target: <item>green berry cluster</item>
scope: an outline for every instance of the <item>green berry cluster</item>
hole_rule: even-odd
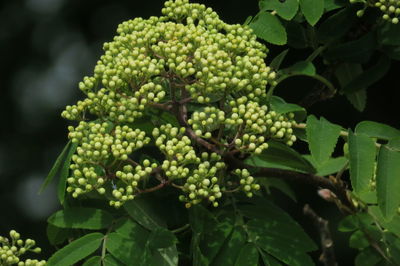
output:
[[[219,184],[220,179],[217,177],[220,170],[222,170],[225,168],[225,164],[220,161],[222,157],[215,153],[209,154],[205,152],[201,156],[202,160],[203,160],[187,179],[184,185],[182,191],[187,195],[182,195],[178,198],[182,201],[186,203],[185,207],[189,208],[194,204],[200,203],[203,199],[207,199],[211,202],[214,207],[218,207],[218,203],[217,200],[222,197],[222,193],[221,188]]]
[[[160,128],[154,128],[152,134],[155,139],[155,144],[165,156],[166,160],[165,159],[162,165],[162,168],[166,176],[171,180],[175,179],[184,178],[189,175],[190,169],[186,166],[189,164],[196,164],[200,163],[200,158],[198,158],[192,144],[191,140],[185,134],[185,128],[174,127],[170,124],[166,124],[161,126]]]
[[[197,111],[193,112],[191,119],[188,120],[188,124],[191,125],[196,135],[205,138],[209,138],[212,136],[211,133],[212,132],[219,128],[221,124],[225,121],[225,113],[221,110],[213,106],[209,107],[207,106],[201,111]]]
[[[24,240],[20,239],[20,234],[15,231],[16,230],[11,230],[9,234],[10,235],[10,239],[0,236],[0,265],[5,266],[9,265],[30,266],[39,266],[47,264],[45,260],[27,259],[23,261],[19,258],[27,252],[40,253],[42,248],[35,247],[36,244],[34,240],[28,239]]]
[[[268,111],[268,107],[248,99],[245,95],[235,100],[230,101],[231,113],[230,117],[226,119],[225,123],[230,127],[233,128],[236,133],[233,143],[240,151],[259,154],[268,147],[267,140],[272,138],[283,141],[288,145],[291,146],[296,139],[293,133],[292,127],[294,115],[290,113],[287,115],[279,115],[274,111]]]
[[[69,137],[76,148],[70,167],[67,190],[74,197],[93,191],[106,195],[110,200],[110,205],[118,207],[138,194],[154,190],[147,185],[155,182],[143,182],[154,177],[162,183],[158,186],[173,185],[182,190],[183,194],[180,198],[188,207],[205,200],[216,206],[226,188],[226,183],[232,175],[225,163],[227,155],[246,157],[263,152],[267,148],[269,139],[277,139],[291,146],[296,139],[292,131],[293,115],[281,115],[269,109],[266,104],[266,85],[276,85],[276,73],[264,63],[269,49],[257,41],[256,36],[250,27],[237,24],[231,25],[223,22],[213,10],[201,4],[190,3],[186,0],[165,1],[161,17],[137,18],[121,23],[113,40],[103,45],[104,53],[97,62],[92,76],[84,77],[78,87],[87,97],[66,108],[61,115],[66,119],[78,121],[78,125],[69,127]],[[253,179],[243,172],[238,174],[245,183],[235,182],[248,195],[257,190]],[[149,147],[158,148],[158,165],[147,160],[136,162],[133,158],[143,158]]]
[[[115,126],[106,122],[101,123],[81,121],[77,127],[69,127],[70,132],[69,137],[73,143],[77,143],[76,153],[72,157],[72,162],[70,168],[72,171],[72,176],[67,179],[68,184],[67,191],[71,193],[73,197],[77,197],[81,194],[87,193],[95,189],[101,194],[105,193],[104,183],[107,178],[104,166],[112,162],[122,162],[128,160],[128,156],[134,151],[141,148],[150,142],[150,138],[145,136],[145,132],[138,129],[134,130],[126,125],[124,126]],[[117,171],[116,177],[123,179]],[[120,189],[129,191],[129,187]],[[126,185],[131,185],[128,181]]]
[[[234,172],[235,175],[239,176],[240,180],[240,189],[246,193],[246,196],[251,197],[252,197],[254,192],[259,190],[260,189],[260,185],[255,183],[255,181],[254,177],[250,175],[249,171],[246,169],[236,169]]]
[[[382,14],[383,19],[384,19],[391,22],[391,23],[395,24],[399,23],[400,11],[400,0],[374,0],[370,1],[362,0],[350,0],[350,3],[363,3],[364,5],[364,9],[357,11],[357,16],[361,17],[364,13],[365,8],[368,6],[372,6],[378,8],[382,11],[383,15]]]

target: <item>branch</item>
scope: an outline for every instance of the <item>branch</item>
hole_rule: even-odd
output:
[[[252,169],[256,171],[253,175],[255,177],[273,177],[282,179],[287,180],[292,180],[297,181],[317,187],[328,189],[334,193],[340,201],[343,206],[338,205],[339,208],[345,212],[352,213],[354,209],[353,205],[347,196],[347,191],[342,182],[337,183],[330,179],[312,174],[307,173],[303,173],[290,170],[281,169],[275,168],[257,167],[246,164],[242,161],[234,157],[231,153],[224,154],[224,161],[229,165],[235,165],[235,167],[240,168]]]
[[[307,203],[302,210],[304,214],[312,219],[314,224],[318,231],[320,236],[321,245],[322,253],[319,259],[325,266],[336,266],[338,265],[336,261],[335,256],[333,245],[333,241],[331,235],[328,224],[328,221],[318,216],[311,208]]]

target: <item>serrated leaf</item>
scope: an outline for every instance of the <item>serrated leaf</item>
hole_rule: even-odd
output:
[[[165,222],[160,218],[152,207],[152,203],[144,198],[136,198],[135,200],[129,201],[123,205],[127,212],[133,219],[144,227],[150,230],[154,230],[158,227],[166,227]]]
[[[367,99],[367,94],[366,89],[362,89],[352,93],[346,93],[345,95],[348,101],[352,104],[354,108],[360,112],[362,112],[365,110]]]
[[[149,234],[146,230],[142,229],[141,231],[138,230],[135,238],[127,238],[122,235],[118,233],[110,233],[107,238],[106,245],[107,251],[120,261],[128,265],[132,265],[132,262],[136,262],[138,266],[139,265],[145,265],[149,258],[147,257],[148,253],[146,249],[146,245]]]
[[[106,257],[105,255],[103,262],[104,260],[104,266],[117,266],[126,265],[122,263],[115,258],[111,255],[110,254],[106,254]]]
[[[83,259],[92,253],[99,248],[103,240],[104,235],[97,232],[95,233],[88,234],[78,239],[73,241],[56,252],[51,256],[47,262],[47,265],[50,266],[54,265],[57,266],[68,266],[73,265],[79,261]]]
[[[393,149],[387,145],[383,145],[380,149],[378,157],[378,163],[377,168],[376,179],[378,202],[381,211],[385,218],[389,220],[395,215],[398,208],[400,204],[400,152]]]
[[[270,100],[270,104],[272,109],[273,110],[279,114],[295,113],[295,120],[299,122],[303,120],[306,116],[306,110],[302,107],[296,104],[288,103],[283,99],[277,96],[272,96]]]
[[[256,241],[255,244],[268,253],[282,261],[288,265],[315,265],[307,253],[303,250],[310,248],[305,244],[298,243],[298,236],[294,234],[292,228],[286,226],[284,231],[277,223],[273,223],[267,220],[252,219],[247,224],[248,231],[253,234],[259,236]],[[315,247],[314,243],[311,247]],[[292,236],[296,237],[293,240]]]
[[[359,123],[358,123],[355,129],[356,134],[357,133],[361,133],[369,136],[369,137],[382,139],[387,140],[389,140],[400,137],[400,130],[399,130],[388,125],[376,122],[370,121],[363,121]]]
[[[386,23],[385,23],[378,28],[378,37],[381,44],[386,45],[391,45],[396,46],[400,45],[400,24]]]
[[[157,250],[160,255],[160,256],[162,259],[162,263],[167,266],[177,266],[179,261],[178,251],[177,250],[176,245],[174,245],[167,248],[159,249]],[[158,263],[154,265],[158,265],[157,266],[160,264]]]
[[[78,145],[77,143],[72,143],[69,148],[67,153],[62,167],[60,173],[60,177],[59,182],[57,188],[57,195],[60,202],[62,204],[64,203],[66,188],[66,181],[68,177],[69,174],[71,158],[75,152]]]
[[[106,228],[111,225],[113,219],[112,215],[107,212],[103,210],[93,208],[73,207],[63,210],[61,210],[55,213],[48,218],[48,222],[53,225],[62,228],[70,228],[89,229],[94,230]]]
[[[297,200],[295,192],[293,190],[284,180],[276,178],[260,178],[260,184],[264,185],[267,189],[271,188],[271,187],[275,188],[279,190],[286,195],[295,202],[297,202]]]
[[[178,242],[177,239],[174,234],[170,231],[166,229],[160,227],[153,231],[152,231],[150,235],[148,240],[149,244],[149,247],[153,249],[158,249],[167,248],[174,245]]]
[[[208,261],[212,261],[218,253],[222,247],[224,243],[233,230],[233,226],[230,222],[225,220],[219,222],[209,211],[203,207],[198,205],[194,206],[190,209],[190,224],[194,233],[199,236],[197,245],[201,253],[206,257]]]
[[[316,74],[316,70],[315,67],[312,62],[306,61],[299,61],[290,67],[285,69],[285,72],[288,72],[292,74],[300,74],[312,76]]]
[[[71,141],[68,141],[68,142],[65,146],[60,154],[57,158],[49,173],[46,178],[41,187],[39,191],[39,194],[43,192],[50,183],[51,183],[55,176],[60,170],[65,160],[71,145],[72,145]]]
[[[272,256],[270,255],[266,252],[262,250],[259,250],[261,256],[263,261],[266,266],[281,266],[282,264],[276,259]]]
[[[325,12],[328,12],[342,7],[346,5],[347,3],[347,1],[345,0],[325,0],[324,3]]]
[[[350,177],[352,186],[355,193],[358,194],[367,191],[369,187],[370,181],[374,174],[375,166],[376,150],[375,143],[372,139],[367,136],[363,134],[355,134],[351,131],[349,131],[349,136],[348,140],[349,146],[349,155]]]
[[[243,215],[251,219],[248,225],[250,231],[250,226],[257,237],[267,237],[263,240],[274,242],[275,238],[280,244],[285,245],[290,248],[301,252],[314,251],[317,247],[315,244],[296,221],[285,212],[267,200],[258,198],[256,202],[257,205],[238,205],[238,208]],[[270,254],[280,259],[282,259],[272,253]]]
[[[307,34],[305,29],[300,23],[293,21],[288,21],[285,26],[287,34],[287,41],[288,45],[297,49],[303,49],[308,47],[309,46],[309,42]]]
[[[351,235],[349,241],[349,245],[351,248],[362,249],[363,249],[369,246],[369,243],[365,236],[363,232],[359,230],[357,230]]]
[[[313,27],[318,21],[321,17],[324,11],[324,0],[300,0],[299,2],[301,11],[309,24]]]
[[[348,93],[352,93],[361,90],[370,86],[381,79],[388,71],[390,69],[391,61],[387,56],[383,55],[379,60],[377,64],[365,70],[343,87],[343,92],[347,94]]]
[[[329,158],[325,163],[321,164],[317,164],[313,158],[309,155],[304,155],[305,158],[310,161],[315,168],[317,172],[317,175],[321,176],[325,176],[339,172],[339,171],[345,167],[347,162],[348,162],[347,158],[343,156],[341,157],[333,158]]]
[[[377,253],[375,249],[371,247],[364,249],[358,253],[358,254],[355,259],[355,266],[374,266],[379,265],[379,262],[382,261],[382,257],[381,255]]]
[[[225,265],[234,265],[235,262],[243,246],[245,245],[246,241],[246,233],[242,227],[235,227],[227,240],[221,248],[215,258],[210,265],[214,266]]]
[[[295,170],[308,173],[315,173],[314,167],[296,151],[284,144],[270,140],[268,149],[264,150],[261,154],[252,156],[246,159],[245,162],[246,163],[253,166],[263,167],[278,168],[282,169]]]
[[[342,37],[349,31],[352,26],[357,20],[356,16],[353,15],[355,14],[357,7],[351,6],[344,9],[334,13],[328,18],[321,23],[317,30],[317,37],[319,41],[323,43],[327,43],[331,41],[336,40]]]
[[[326,162],[330,157],[336,145],[339,135],[340,135],[341,127],[335,124],[329,122],[329,121],[322,117],[318,120],[314,115],[310,115],[307,119],[306,133],[310,151],[313,158],[317,164],[322,164]]]
[[[272,15],[267,12],[262,12],[253,19],[249,25],[257,36],[262,39],[273,44],[282,45],[286,44],[287,40],[286,31],[285,29],[277,17]]]
[[[90,258],[85,261],[82,266],[101,266],[101,262],[102,260],[100,256],[94,256]]]
[[[47,232],[47,237],[51,245],[57,245],[61,244],[66,241],[70,233],[70,229],[60,228],[55,226],[51,224],[48,224],[47,227],[46,234]]]
[[[246,245],[242,247],[234,265],[237,266],[251,266],[258,265],[259,255],[257,248],[253,243],[247,243]]]
[[[272,68],[276,70],[280,68],[280,66],[287,54],[289,50],[290,49],[287,49],[285,50],[280,53],[273,59],[269,65]]]
[[[366,34],[357,40],[351,41],[333,46],[327,50],[324,55],[326,59],[331,60],[337,62],[343,61],[357,63],[364,63],[368,62],[370,58],[377,46],[376,38],[374,33],[371,32]]]
[[[286,20],[291,20],[297,13],[299,6],[298,1],[296,0],[288,0],[284,1],[276,0],[262,0],[259,2],[260,10],[263,11],[274,11],[281,17]]]

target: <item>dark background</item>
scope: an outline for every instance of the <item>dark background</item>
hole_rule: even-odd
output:
[[[46,218],[59,207],[53,186],[38,197],[37,191],[59,153],[67,141],[67,122],[59,116],[65,105],[72,104],[82,96],[77,86],[82,77],[91,74],[104,42],[111,40],[119,23],[138,16],[147,17],[152,15],[159,16],[163,1],[139,1],[71,0],[36,0],[14,1],[8,0],[0,3],[0,198],[0,235],[7,235],[9,230],[14,229],[20,232],[24,238],[34,238],[44,250],[43,257],[47,257],[55,250],[47,244],[46,231]],[[398,111],[398,83],[390,82],[398,78],[399,64],[394,64],[385,81],[376,84],[368,90],[368,103],[365,112],[359,113],[341,96],[314,105],[308,111],[345,127],[354,127],[360,120],[372,120],[389,124],[399,128]],[[335,233],[337,221],[342,217],[334,205],[324,202],[318,197],[315,190],[296,184],[299,198],[298,204],[293,203],[286,197],[278,193],[277,197],[285,208],[302,223],[313,237],[318,241],[315,231],[308,220],[302,216],[301,211],[303,205],[308,202],[322,216],[332,220],[331,229]],[[258,10],[257,0],[212,1],[199,1],[209,6],[219,13],[222,19],[230,23],[243,23],[247,16],[256,14]],[[288,83],[277,91],[279,95],[293,102],[300,100],[302,95],[310,91],[311,84],[307,81],[300,79]],[[351,263],[355,254],[346,243],[348,235],[334,233],[338,260],[341,265]],[[312,52],[308,49],[289,53],[293,58],[304,59]],[[283,48],[271,46],[271,53],[268,62]],[[284,63],[284,67],[291,63],[290,59]]]

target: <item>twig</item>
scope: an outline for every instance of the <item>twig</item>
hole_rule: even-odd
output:
[[[320,239],[321,243],[322,253],[319,259],[325,266],[336,266],[338,265],[336,261],[335,256],[333,245],[333,242],[329,228],[328,221],[318,216],[311,208],[307,203],[303,209],[303,213],[307,216],[311,218],[320,235]]]

